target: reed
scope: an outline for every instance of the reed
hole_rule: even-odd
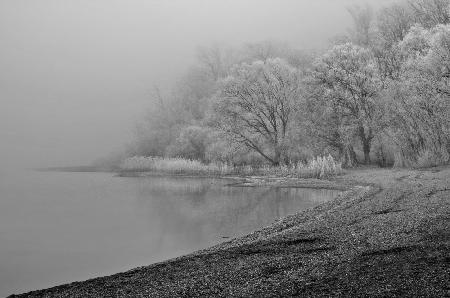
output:
[[[220,176],[233,175],[252,176],[250,175],[269,176],[280,176],[284,177],[288,176],[302,178],[315,178],[322,179],[341,174],[342,170],[341,164],[335,161],[331,155],[321,157],[317,157],[312,159],[306,163],[299,163],[290,165],[272,166],[267,165],[258,167],[254,167],[250,165],[240,166],[236,166],[223,163],[213,163],[205,164],[197,160],[192,160],[180,158],[172,158],[150,157],[136,156],[125,159],[120,165],[120,170],[125,172],[129,171],[136,172],[154,172],[172,174],[199,175]]]

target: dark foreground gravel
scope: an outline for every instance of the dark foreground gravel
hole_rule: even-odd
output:
[[[423,171],[357,170],[331,182],[342,185],[349,189],[332,201],[316,208],[287,217],[266,228],[251,234],[187,256],[109,276],[64,285],[10,297],[203,297],[207,296],[228,297],[285,297],[290,296],[313,297],[333,296],[342,297],[381,296],[392,297],[450,297],[450,168],[443,168]]]

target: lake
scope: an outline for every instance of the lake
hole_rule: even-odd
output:
[[[226,186],[232,181],[224,179],[169,177],[153,177],[133,178],[115,177],[110,173],[41,172],[33,171],[0,172],[0,296],[54,286],[63,283],[111,274],[175,257],[217,244],[230,238],[245,234],[270,224],[277,219],[317,205],[336,196],[339,191],[286,188],[251,187],[236,187]]]

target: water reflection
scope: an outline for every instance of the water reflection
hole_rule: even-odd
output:
[[[147,220],[149,228],[154,236],[153,249],[164,251],[176,250],[191,251],[211,245],[223,240],[223,237],[234,237],[248,233],[270,224],[277,219],[304,209],[310,208],[335,196],[338,192],[330,190],[297,189],[260,187],[256,188],[240,187],[227,187],[224,180],[185,178],[159,178],[142,179],[138,185],[137,198],[138,214]]]
[[[337,191],[299,189],[251,188],[227,187],[230,181],[214,179],[153,177],[149,178],[120,178],[104,173],[17,172],[3,175],[0,184],[0,297],[77,280],[83,280],[97,276],[111,274],[184,254],[213,245],[225,239],[221,237],[233,237],[250,232],[269,224],[278,218],[318,204],[336,195]]]

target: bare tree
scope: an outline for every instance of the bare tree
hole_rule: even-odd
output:
[[[225,132],[233,141],[243,144],[248,148],[257,152],[273,165],[279,165],[285,154],[286,144],[294,109],[294,103],[299,100],[299,72],[281,59],[277,58],[264,61],[257,61],[250,64],[244,63],[234,68],[229,77],[224,80],[215,109],[216,123],[218,128]]]

